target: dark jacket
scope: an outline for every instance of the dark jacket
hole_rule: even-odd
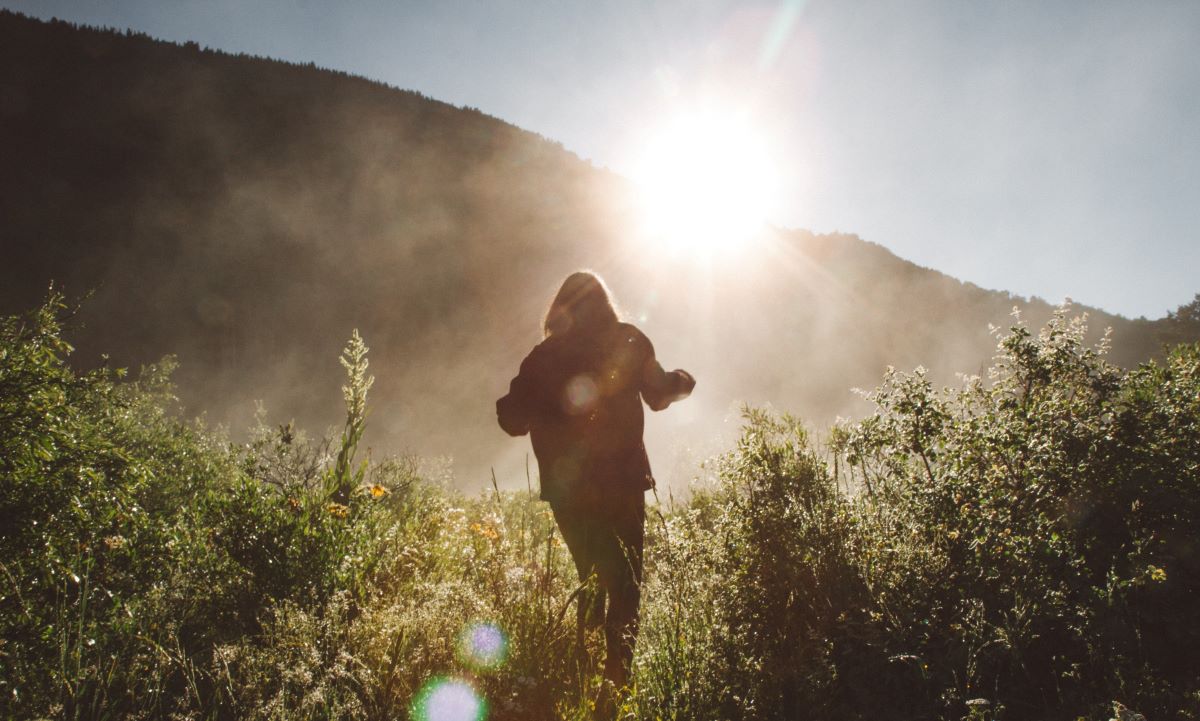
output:
[[[685,370],[666,372],[656,360],[652,344],[642,332],[630,324],[618,323],[600,332],[561,333],[550,336],[534,348],[523,361],[518,375],[511,381],[510,392],[496,403],[500,427],[514,437],[530,433],[541,476],[541,498],[557,505],[589,505],[644,492],[654,484],[642,437],[644,424],[641,400],[655,411],[689,395],[696,382]]]

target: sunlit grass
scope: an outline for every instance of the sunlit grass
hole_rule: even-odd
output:
[[[738,445],[713,463],[712,480],[680,505],[649,507],[641,628],[630,690],[614,696],[601,685],[603,634],[590,631],[578,649],[571,604],[578,580],[546,506],[529,490],[464,495],[418,476],[413,458],[356,463],[356,432],[327,443],[264,424],[247,444],[234,444],[163,412],[170,394],[161,371],[131,385],[104,370],[78,377],[67,365],[53,310],[0,327],[0,460],[7,475],[0,496],[10,532],[1,537],[0,717],[276,718],[447,721],[589,718],[611,698],[621,719],[1110,718],[1114,700],[1154,718],[1188,718],[1196,709],[1196,572],[1185,554],[1200,516],[1195,463],[1200,456],[1200,348],[1180,349],[1165,366],[1122,371],[1082,344],[1082,328],[1059,317],[1039,336],[1019,328],[1004,337],[992,382],[937,392],[921,373],[889,372],[875,393],[877,415],[831,429],[827,446],[816,443],[796,420],[751,410]],[[360,428],[367,383],[365,356],[349,366],[348,428]]]

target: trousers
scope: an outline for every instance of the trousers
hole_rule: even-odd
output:
[[[627,684],[637,636],[643,565],[645,506],[642,491],[605,499],[604,503],[591,507],[551,504],[555,519],[576,567],[581,582],[587,582],[594,574],[599,582],[580,597],[577,609],[580,639],[584,628],[603,625],[606,649],[604,675],[619,689]]]

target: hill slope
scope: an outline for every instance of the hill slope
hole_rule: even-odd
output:
[[[623,179],[584,163],[559,145],[480,113],[340,73],[154,41],[148,37],[39,22],[0,12],[0,248],[4,256],[0,311],[11,313],[37,304],[51,278],[73,295],[96,290],[83,311],[76,363],[93,365],[105,351],[117,365],[148,363],[169,352],[180,356],[179,392],[188,410],[243,428],[261,398],[271,417],[319,430],[340,417],[338,352],[354,326],[367,338],[376,376],[369,440],[375,445],[453,457],[463,485],[480,485],[494,464],[505,483],[518,483],[528,445],[507,439],[494,425],[492,404],[538,336],[538,317],[562,276],[579,267],[593,267],[608,279],[627,314],[652,336],[664,365],[691,369],[701,381],[693,400],[649,421],[653,459],[664,477],[682,460],[707,451],[740,400],[771,403],[819,422],[862,410],[850,387],[874,385],[885,366],[927,365],[944,382],[957,371],[978,372],[993,355],[988,323],[1007,324],[1014,304],[1035,324],[1051,314],[1048,304],[984,290],[912,264],[853,236],[776,231],[762,248],[715,268],[689,259],[666,259],[638,247],[630,191]],[[1116,361],[1129,365],[1156,352],[1158,327],[1091,310],[1094,327],[1112,326]]]

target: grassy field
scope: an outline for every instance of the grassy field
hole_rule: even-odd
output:
[[[653,505],[648,516],[647,574],[633,683],[617,713],[629,719],[1106,719],[1139,712],[1155,720],[1200,718],[1200,551],[1200,346],[1179,346],[1165,363],[1123,372],[1082,342],[1083,325],[1062,314],[1038,333],[1018,325],[1002,336],[992,374],[935,390],[920,371],[889,373],[871,396],[879,410],[865,420],[821,430],[819,443],[798,420],[749,409],[738,446],[707,464],[686,502]],[[365,346],[355,332],[345,351],[347,420],[340,438],[320,439],[263,421],[246,444],[173,414],[169,359],[129,380],[119,369],[77,374],[67,364],[63,298],[53,295],[42,308],[0,324],[0,716],[13,718],[588,719],[598,691],[603,638],[592,634],[582,655],[575,647],[574,572],[546,505],[530,490],[461,495],[433,467],[411,458],[364,459],[358,451],[371,383]]]

